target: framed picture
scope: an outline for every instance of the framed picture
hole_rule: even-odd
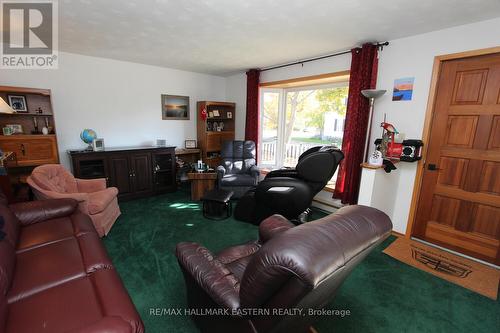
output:
[[[219,117],[220,115],[219,110],[213,110],[213,116],[215,117]]]
[[[209,114],[209,118],[213,118],[214,116],[213,112],[210,111]]]
[[[189,149],[196,148],[197,146],[197,141],[195,140],[185,140],[185,148]]]
[[[12,135],[13,133],[12,134],[12,129],[9,127],[3,127],[2,129],[3,135]]]
[[[92,143],[93,151],[104,151],[105,147],[104,146],[104,139],[100,138],[95,138]]]
[[[227,111],[229,112],[227,112],[227,117],[228,119],[232,119],[233,115],[232,117],[232,112]]]
[[[6,124],[5,127],[10,128],[12,134],[23,134],[23,128],[21,124]]]
[[[189,100],[189,96],[183,96],[161,94],[162,108],[162,120],[190,120]]]
[[[394,81],[393,94],[392,100],[395,101],[408,101],[412,100],[412,96],[414,83],[414,77],[409,77],[405,78],[401,78]]]
[[[22,95],[7,95],[8,100],[11,107],[11,108],[17,112],[23,112],[27,113],[28,111],[26,99],[26,97]]]

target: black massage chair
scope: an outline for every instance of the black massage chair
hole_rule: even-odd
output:
[[[235,209],[234,217],[238,220],[258,224],[266,218],[274,214],[280,214],[291,220],[303,222],[307,219],[308,212],[314,196],[321,191],[332,177],[345,154],[334,146],[318,146],[307,150],[301,155],[295,168],[275,170],[270,172],[257,186],[249,190],[238,202]]]

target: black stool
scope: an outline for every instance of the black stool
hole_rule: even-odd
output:
[[[235,192],[221,189],[216,189],[206,192],[201,199],[203,203],[203,217],[214,220],[221,220],[226,219],[230,217],[232,213],[232,204],[230,200],[234,193]]]

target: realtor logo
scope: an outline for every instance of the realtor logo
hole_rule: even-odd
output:
[[[41,0],[39,1],[0,1],[1,7],[2,46],[0,68],[7,69],[57,69],[58,63],[58,56],[57,51],[58,47],[57,2],[53,1]]]

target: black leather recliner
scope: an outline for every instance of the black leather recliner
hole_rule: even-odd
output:
[[[221,155],[223,164],[217,167],[217,180],[219,188],[234,191],[233,198],[239,198],[258,183],[259,175],[259,169],[256,164],[256,152],[255,143],[252,141],[226,141],[222,143]]]
[[[266,218],[274,214],[280,214],[291,220],[297,220],[310,206],[315,195],[321,191],[332,177],[344,155],[336,146],[318,146],[305,151],[299,158],[296,168],[276,170],[271,172],[255,187],[247,192],[238,202],[235,211],[234,217],[239,220],[258,224]]]

